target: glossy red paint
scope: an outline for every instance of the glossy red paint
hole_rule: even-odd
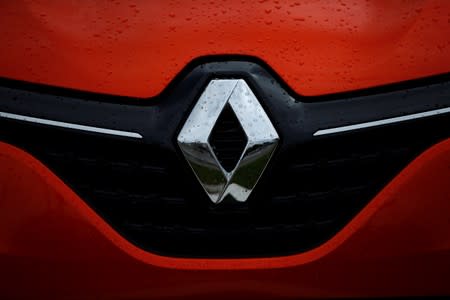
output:
[[[430,148],[411,163],[387,186],[338,234],[322,246],[306,253],[284,257],[259,259],[186,259],[162,257],[140,250],[119,236],[72,191],[40,162],[21,150],[0,142],[0,291],[3,298],[17,297],[54,299],[70,298],[121,299],[151,299],[177,297],[184,299],[220,299],[239,298],[278,299],[302,297],[326,297],[418,295],[450,295],[450,257],[450,143],[450,138]]]
[[[10,78],[101,93],[139,97],[148,97],[158,95],[182,68],[193,59],[204,56],[224,54],[250,55],[265,60],[298,94],[315,95],[346,91],[449,72],[450,68],[450,2],[446,0],[375,0],[361,1],[307,0],[285,1],[221,1],[217,0],[177,1],[69,1],[47,0],[18,0],[14,1],[0,1],[0,76]]]

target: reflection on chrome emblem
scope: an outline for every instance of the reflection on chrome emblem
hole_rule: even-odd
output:
[[[196,104],[177,138],[178,143],[184,155],[202,186],[213,203],[220,203],[227,195],[231,195],[235,200],[242,202],[246,201],[257,183],[272,155],[277,145],[279,138],[276,131],[259,102],[245,81],[240,79],[236,80],[215,79],[210,82]],[[209,142],[210,135],[222,111],[228,103],[231,108],[247,137],[247,144],[234,169],[228,172],[223,168],[216,156]]]

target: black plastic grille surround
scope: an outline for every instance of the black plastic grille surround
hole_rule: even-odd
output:
[[[297,253],[312,249],[328,240],[341,229],[394,177],[410,162],[429,147],[450,136],[450,118],[448,114],[333,135],[312,136],[317,130],[431,110],[450,106],[450,81],[434,84],[364,95],[343,95],[311,100],[297,95],[295,99],[262,66],[249,62],[235,61],[209,63],[195,67],[169,87],[168,91],[148,105],[141,99],[139,103],[126,99],[114,99],[88,94],[59,91],[53,94],[44,88],[21,89],[21,84],[7,88],[0,87],[0,111],[140,133],[144,138],[137,139],[84,132],[0,118],[0,140],[17,146],[32,154],[52,170],[101,216],[129,241],[146,250],[163,255],[181,257],[270,257]],[[267,168],[247,202],[241,204],[229,197],[218,205],[212,203],[196,179],[176,144],[176,137],[193,105],[211,78],[244,78],[252,89],[272,121],[280,136],[280,143]],[[232,113],[225,111],[211,134],[210,141],[218,158],[226,168],[232,169],[246,141]]]
[[[440,117],[320,139],[288,150],[282,155],[276,155],[248,203],[238,203],[229,198],[219,205],[215,205],[210,202],[181,157],[144,144],[139,142],[18,123],[14,121],[1,121],[0,132],[3,139],[29,151],[41,160],[66,182],[102,216],[121,233],[135,244],[148,250],[169,256],[210,257],[238,257],[280,255],[300,252],[316,247],[331,237],[340,229],[375,196],[378,191],[415,157],[444,136],[450,127],[449,118]]]

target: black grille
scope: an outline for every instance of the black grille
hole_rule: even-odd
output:
[[[228,198],[218,205],[212,204],[198,183],[181,154],[169,151],[137,141],[132,141],[122,138],[101,136],[3,120],[0,124],[1,139],[25,149],[41,160],[55,172],[115,228],[130,241],[142,248],[165,255],[196,257],[229,257],[272,256],[296,253],[314,248],[329,239],[374,197],[378,191],[416,156],[430,146],[448,136],[449,118],[433,118],[329,137],[317,138],[294,147],[280,147],[250,199],[245,203],[239,203]],[[222,136],[223,132],[217,130],[215,134]]]
[[[247,137],[234,113],[229,105],[226,105],[219,117],[209,137],[209,141],[217,158],[225,170],[229,171],[233,170],[245,148],[247,141]]]

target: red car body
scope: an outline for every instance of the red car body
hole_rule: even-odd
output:
[[[47,167],[25,151],[5,143],[0,142],[0,298],[87,299],[215,299],[242,298],[278,299],[356,297],[427,296],[450,295],[450,138],[433,146],[412,161],[335,236],[317,248],[303,253],[281,257],[220,259],[174,258],[147,252],[130,243],[115,231]],[[412,1],[262,1],[89,1],[83,2],[49,1],[4,1],[0,3],[0,76],[4,78],[91,92],[145,99],[159,95],[185,66],[197,58],[218,55],[242,55],[256,57],[271,67],[292,90],[301,95],[318,96],[358,90],[450,72],[450,5],[446,0]]]

